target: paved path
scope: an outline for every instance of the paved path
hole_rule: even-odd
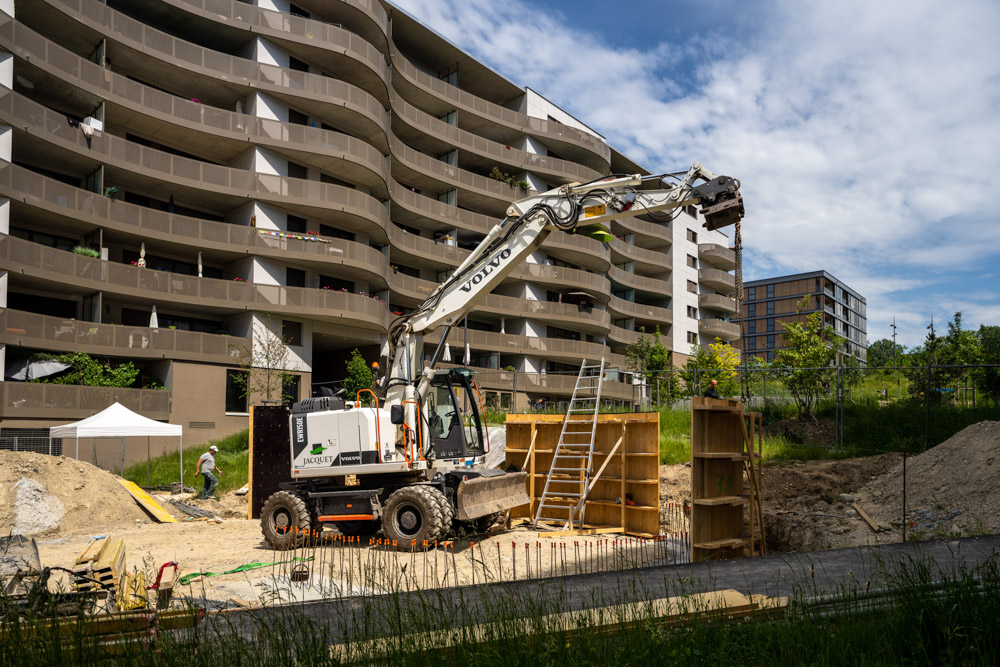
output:
[[[388,596],[310,602],[287,606],[226,612],[210,617],[208,623],[234,623],[251,637],[258,624],[302,623],[303,616],[311,620],[334,644],[346,637],[391,635],[397,632],[481,623],[499,615],[529,615],[540,611],[551,613],[675,595],[732,588],[748,594],[808,596],[835,593],[847,586],[882,588],[890,577],[917,567],[926,567],[931,580],[960,568],[973,568],[989,561],[1000,564],[1000,534],[982,537],[842,549],[682,565],[455,588]]]

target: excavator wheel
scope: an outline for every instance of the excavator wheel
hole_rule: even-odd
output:
[[[262,533],[266,542],[273,548],[277,550],[286,550],[300,546],[305,543],[307,535],[311,529],[311,516],[305,501],[300,497],[288,491],[278,491],[271,495],[266,501],[261,511],[261,521]]]
[[[381,528],[381,520],[378,519],[374,520],[363,520],[341,521],[333,522],[340,533],[345,536],[362,536],[366,537],[376,534]]]
[[[411,551],[420,551],[432,546],[434,542],[444,539],[450,530],[453,517],[453,511],[444,494],[436,487],[421,485],[415,485],[398,489],[391,494],[386,502],[382,522],[383,533],[388,539],[396,541],[399,548]]]

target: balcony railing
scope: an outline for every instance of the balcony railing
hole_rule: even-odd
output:
[[[738,324],[726,321],[716,318],[704,318],[699,321],[699,331],[704,334],[711,336],[718,337],[727,342],[736,339],[740,337],[740,328]]]
[[[672,284],[667,281],[649,277],[637,275],[612,266],[609,270],[608,276],[619,283],[631,288],[666,295],[672,295]]]
[[[626,317],[636,317],[641,319],[667,323],[672,322],[672,312],[667,308],[637,303],[625,300],[615,296],[611,296],[608,308]]]
[[[383,329],[387,325],[388,312],[382,302],[368,297],[344,292],[214,279],[153,270],[101,260],[36,244],[22,239],[7,236],[0,238],[0,266],[48,281],[154,300],[213,306],[227,312],[234,309],[299,314],[322,319],[345,319],[355,326]]]
[[[711,288],[726,291],[733,291],[735,288],[735,276],[717,269],[707,268],[703,268],[698,271],[699,282]]]
[[[698,295],[698,303],[700,308],[705,309],[717,310],[732,314],[736,314],[736,304],[735,300],[729,297],[717,294],[703,293]]]
[[[100,387],[7,381],[0,383],[0,416],[7,418],[77,420],[91,416],[117,402],[129,409],[151,419],[162,421],[169,420],[171,392],[166,390]]]
[[[249,343],[247,338],[163,328],[138,327],[70,320],[5,308],[0,313],[0,340],[8,344],[57,351],[80,351],[101,355],[148,359],[179,359],[222,364],[233,363],[233,358]]]
[[[735,252],[727,247],[719,244],[709,243],[705,244],[699,244],[698,249],[699,258],[711,265],[726,271],[732,270],[736,267],[735,256]]]

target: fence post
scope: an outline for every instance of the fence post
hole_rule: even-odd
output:
[[[13,440],[13,451],[16,452],[18,451],[18,437],[14,435]]]

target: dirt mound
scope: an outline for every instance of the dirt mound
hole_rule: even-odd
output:
[[[149,518],[130,495],[120,485],[115,475],[87,463],[68,458],[28,452],[14,452],[2,450],[0,454],[0,534],[47,535],[65,534],[81,532],[106,533],[120,527],[125,523],[150,522]]]
[[[1000,422],[984,421],[966,428],[948,440],[920,455],[907,458],[907,515],[908,529],[914,538],[962,536],[1000,532],[1000,486],[996,482],[1000,474]],[[886,474],[864,487],[860,493],[865,508],[874,519],[889,524],[901,522],[902,513],[902,462]]]

